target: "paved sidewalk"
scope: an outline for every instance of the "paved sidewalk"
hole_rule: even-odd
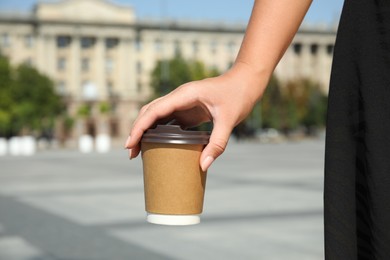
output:
[[[104,155],[95,153],[86,155],[73,151],[42,152],[33,157],[0,157],[0,260],[81,260],[178,259],[182,260],[217,259],[312,260],[323,259],[323,235],[322,202],[324,141],[306,141],[301,143],[268,144],[231,142],[225,154],[212,166],[208,177],[204,212],[200,225],[181,227],[172,227],[147,224],[145,218],[143,195],[142,165],[139,159],[129,161],[125,150],[118,150]]]

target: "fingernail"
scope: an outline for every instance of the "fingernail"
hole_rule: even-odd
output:
[[[129,146],[131,138],[129,135],[125,143],[125,149]]]
[[[210,156],[207,156],[203,161],[201,164],[201,167],[203,171],[207,171],[207,170],[213,162],[214,160],[214,158]]]
[[[128,150],[129,160],[130,160],[134,159],[132,157],[132,150],[130,149]]]

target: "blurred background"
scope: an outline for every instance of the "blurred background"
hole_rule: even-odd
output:
[[[241,44],[254,0],[229,1],[121,0],[73,0],[51,1],[20,0],[16,1],[0,0],[0,260],[19,259],[33,260],[48,259],[235,259],[240,256],[246,259],[323,259],[322,244],[322,172],[327,95],[336,33],[342,6],[342,0],[315,1],[288,50],[277,67],[264,96],[247,119],[235,128],[227,151],[211,170],[203,224],[186,229],[164,228],[144,224],[142,189],[142,169],[140,160],[129,163],[122,148],[132,123],[142,105],[186,82],[221,74],[232,66]],[[211,130],[211,123],[197,128]],[[233,217],[225,216],[234,209]]]

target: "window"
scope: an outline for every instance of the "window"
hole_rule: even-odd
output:
[[[106,85],[107,89],[107,92],[109,97],[114,97],[115,95],[114,90],[113,83],[109,81],[108,83],[107,81],[107,87]]]
[[[32,48],[34,45],[34,37],[31,35],[26,35],[24,39],[25,43],[25,46],[28,48]]]
[[[10,38],[8,33],[4,33],[3,35],[2,33],[1,40],[1,46],[4,47],[9,47],[11,44]]]
[[[192,43],[193,53],[196,55],[199,51],[199,42],[197,41],[193,41]]]
[[[143,50],[142,49],[142,43],[141,39],[137,38],[135,41],[135,47],[137,51]]]
[[[58,36],[57,39],[57,47],[60,48],[65,48],[69,47],[69,46],[71,42],[71,38],[68,36]]]
[[[300,55],[302,50],[302,44],[300,43],[297,43],[293,44],[293,50],[296,55]]]
[[[113,49],[117,47],[119,43],[119,39],[117,38],[106,38],[105,42],[106,48],[107,49]]]
[[[217,46],[218,44],[216,40],[212,40],[210,43],[210,49],[212,54],[215,54],[217,51]]]
[[[181,45],[179,40],[175,40],[174,43],[174,50],[175,56],[177,56],[181,55]]]
[[[57,83],[56,90],[59,95],[62,95],[66,94],[66,86],[64,81],[60,81]]]
[[[110,58],[106,58],[105,65],[106,71],[107,73],[111,73],[114,69],[114,61]]]
[[[136,65],[136,69],[138,74],[141,74],[142,72],[142,64],[139,60]]]
[[[88,58],[82,58],[81,63],[81,69],[84,73],[85,72],[89,71],[90,62]]]
[[[81,48],[86,49],[92,48],[95,43],[95,38],[91,37],[82,37],[81,40]]]
[[[316,55],[318,51],[318,46],[319,48],[318,44],[311,44],[310,47],[310,51],[312,55]]]
[[[137,92],[140,93],[141,93],[142,89],[142,85],[140,81],[138,81],[137,84]]]
[[[66,59],[62,57],[60,58],[58,58],[57,63],[57,70],[60,71],[64,71],[66,68]]]
[[[162,49],[162,40],[160,39],[156,39],[154,43],[154,45],[155,51],[160,52]]]
[[[235,42],[231,41],[227,43],[227,46],[228,52],[233,53],[235,52],[236,45]]]

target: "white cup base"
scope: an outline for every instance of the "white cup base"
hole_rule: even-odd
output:
[[[147,213],[147,221],[150,223],[164,225],[190,225],[199,224],[200,222],[200,216],[198,215],[169,215],[157,214]]]

